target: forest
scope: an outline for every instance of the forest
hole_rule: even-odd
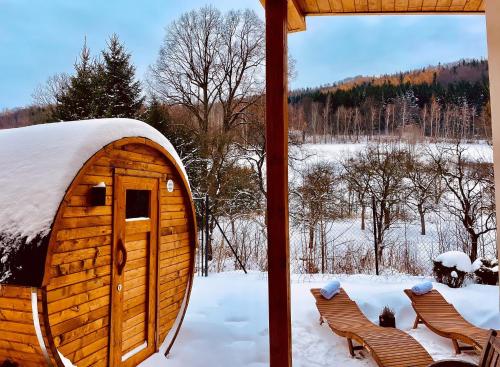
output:
[[[486,60],[463,60],[452,64],[426,68],[419,70],[374,78],[359,77],[333,86],[304,90],[292,91],[289,99],[291,127],[305,135],[322,136],[324,140],[339,140],[358,141],[363,136],[409,136],[436,139],[450,139],[487,140],[491,139],[491,127],[489,97],[488,65]]]

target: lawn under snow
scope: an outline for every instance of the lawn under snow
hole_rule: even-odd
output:
[[[268,366],[267,277],[262,273],[245,274],[238,272],[216,273],[206,278],[196,277],[191,299],[183,326],[168,358],[156,354],[143,363],[141,367],[179,367],[234,366],[257,367]],[[348,355],[346,340],[334,335],[326,324],[319,326],[319,316],[309,289],[322,286],[329,278],[310,276],[294,276],[292,282],[293,362],[295,367],[345,366],[377,366],[366,353],[353,359]],[[380,310],[388,304],[396,313],[397,327],[411,334],[430,352],[434,359],[456,358],[450,341],[434,334],[421,325],[417,330],[411,330],[415,315],[403,290],[423,280],[422,278],[403,276],[386,276],[355,275],[339,277],[343,286],[371,321],[377,321]],[[435,287],[458,309],[466,319],[480,327],[500,329],[499,297],[498,287],[478,285],[472,285],[459,289],[451,289],[446,286],[434,283]],[[477,362],[478,356],[466,352],[458,358]]]

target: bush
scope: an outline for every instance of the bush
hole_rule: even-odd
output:
[[[437,282],[445,284],[452,288],[459,288],[462,286],[467,275],[467,273],[457,269],[456,266],[450,267],[445,266],[440,262],[434,260],[433,274]]]
[[[498,260],[496,259],[480,258],[475,261],[473,265],[474,272],[477,283],[481,284],[490,285],[497,285],[499,280],[498,267]]]
[[[379,316],[379,325],[383,327],[391,327],[395,328],[396,326],[395,314],[393,310],[387,306],[385,306],[382,312]]]
[[[434,261],[433,274],[437,282],[445,284],[452,288],[458,288],[462,286],[467,275],[471,270],[471,262],[469,257],[465,253],[458,251],[449,251],[438,256]]]

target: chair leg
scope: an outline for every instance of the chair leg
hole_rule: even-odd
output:
[[[418,315],[417,314],[413,327],[413,329],[417,329],[419,324],[420,324],[420,319]]]
[[[455,350],[456,355],[461,354],[461,349],[459,345],[457,340],[456,339],[452,339],[453,346]]]
[[[358,345],[354,346],[352,340],[353,339],[347,338],[349,350],[351,357],[355,357],[355,351],[360,351],[364,349],[363,346],[364,345]]]
[[[355,357],[354,349],[352,341],[352,339],[348,338],[347,338],[349,350],[349,352],[351,356],[351,357]]]

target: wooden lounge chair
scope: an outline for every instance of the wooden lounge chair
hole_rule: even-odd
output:
[[[472,363],[463,361],[451,360],[446,360],[433,363],[429,367],[500,367],[500,341],[497,337],[497,333],[495,330],[491,330],[489,334],[488,342],[483,349],[479,364]]]
[[[343,289],[330,300],[326,300],[320,293],[320,289],[310,289],[316,300],[316,305],[320,314],[320,323],[327,322],[332,331],[338,335],[347,339],[350,355],[354,356],[354,350],[366,349],[380,367],[426,367],[434,361],[429,354],[413,337],[398,329],[381,327],[374,324],[366,318],[355,302],[351,300]],[[359,345],[354,346],[353,341]]]
[[[435,289],[424,295],[415,295],[410,289],[404,291],[412,302],[412,306],[417,314],[414,326],[416,329],[421,322],[426,325],[430,330],[443,337],[451,339],[455,350],[456,354],[460,354],[464,350],[475,350],[480,352],[488,340],[490,331],[486,329],[479,328],[466,321],[451,304],[447,302],[441,294]],[[460,345],[459,342],[466,345]]]

